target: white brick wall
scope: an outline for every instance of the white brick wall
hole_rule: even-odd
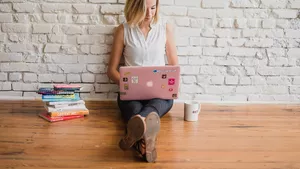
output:
[[[180,95],[181,100],[195,99],[210,102],[230,101],[237,102],[300,102],[300,0],[161,0],[161,15],[164,20],[168,20],[175,25],[177,50],[182,71]],[[124,20],[124,0],[41,0],[37,1],[15,0],[2,0],[0,4],[0,98],[34,98],[38,97],[34,92],[40,87],[46,87],[55,83],[72,83],[81,84],[83,88],[81,95],[84,99],[94,99],[98,100],[115,99],[118,87],[107,78],[106,71],[111,47],[114,28]]]

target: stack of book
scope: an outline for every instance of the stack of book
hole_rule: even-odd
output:
[[[82,87],[78,85],[62,84],[56,84],[58,85],[53,85],[53,88],[40,88],[37,93],[42,95],[42,101],[44,102],[44,106],[46,110],[43,112],[39,113],[39,116],[46,120],[50,122],[54,122],[74,119],[81,118],[82,118],[87,115],[89,115],[89,110],[86,108],[84,100],[81,99],[78,92],[79,92],[81,88]]]

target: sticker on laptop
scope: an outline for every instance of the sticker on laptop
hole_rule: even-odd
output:
[[[169,88],[169,91],[172,92],[173,90],[173,88]]]
[[[165,85],[161,85],[161,88],[164,89],[165,87]]]
[[[123,82],[128,82],[128,78],[126,77],[124,77],[123,80]]]
[[[131,77],[132,83],[133,83],[137,84],[138,82],[138,76],[133,76]]]
[[[130,75],[130,72],[125,72],[124,74],[125,76]]]
[[[175,83],[175,79],[173,78],[169,78],[168,81],[168,85],[174,85]]]
[[[128,84],[124,84],[124,90],[129,90],[129,88]]]
[[[166,79],[167,77],[167,75],[166,74],[162,74],[162,79]]]
[[[177,98],[177,94],[172,94],[173,99],[174,98]]]

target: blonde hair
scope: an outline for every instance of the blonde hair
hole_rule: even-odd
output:
[[[146,15],[146,0],[126,0],[126,2],[124,10],[125,17],[127,21],[128,25],[132,26],[136,26],[140,24],[142,22]],[[158,16],[159,10],[159,0],[156,0],[156,12],[154,17],[153,18],[153,23],[157,23],[159,18]]]

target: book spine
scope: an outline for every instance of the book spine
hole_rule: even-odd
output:
[[[65,101],[57,102],[53,102],[49,101],[51,102],[46,102],[47,105],[52,105],[52,106],[56,105],[60,105],[73,104],[80,104],[80,103],[84,104],[86,103],[82,100],[77,100],[79,101]]]
[[[47,114],[49,113],[40,113],[39,116],[44,119],[50,122],[64,121],[74,119],[81,118],[85,117],[82,115],[66,116],[51,117]]]
[[[74,107],[77,106],[75,107],[81,106],[81,107],[86,105],[82,103],[70,103],[68,104],[64,104],[50,105],[54,108],[61,108],[70,107]]]
[[[59,108],[55,107],[51,107],[44,105],[44,106],[48,112],[56,112],[71,111],[86,110],[88,109],[84,106],[86,105],[80,104],[82,105],[74,106],[66,106]]]
[[[53,102],[68,101],[77,101],[81,99],[79,98],[59,98],[61,99],[57,98],[46,98],[41,100],[44,102]]]
[[[47,102],[54,102],[69,101],[79,101],[80,99],[79,94],[77,93],[73,94],[75,95],[75,98],[42,98],[42,101]]]
[[[89,114],[89,110],[82,110],[80,111],[71,111],[55,112],[49,112],[49,115],[52,117],[66,116],[77,115],[87,115]]]
[[[67,95],[61,95],[57,94],[59,95],[42,95],[42,99],[55,99],[70,98],[75,98],[75,94]]]

